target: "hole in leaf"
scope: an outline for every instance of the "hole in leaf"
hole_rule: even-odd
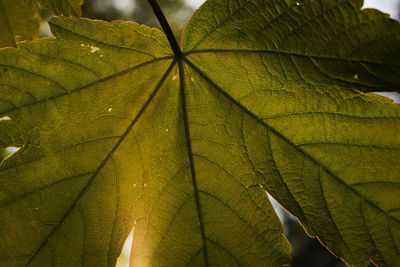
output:
[[[129,266],[130,256],[132,245],[134,229],[134,227],[128,236],[125,242],[122,250],[120,255],[117,260],[116,267],[125,267]]]
[[[0,117],[0,121],[8,121],[12,119],[8,116],[2,116],[4,117]]]
[[[285,210],[268,192],[266,192],[271,203],[281,222],[284,225],[286,217],[285,213],[289,216],[290,216],[297,220],[297,218],[292,215]]]
[[[398,1],[394,1],[386,0],[385,1],[381,0],[365,0],[363,5],[363,9],[377,9],[385,13],[390,14],[391,18],[398,18],[397,12],[398,8]]]
[[[285,235],[291,244],[292,248],[292,266],[309,266],[310,259],[314,258],[317,263],[319,264],[311,266],[326,266],[345,267],[348,266],[337,257],[326,249],[321,243],[317,237],[313,238],[307,234],[297,218],[291,214],[279,203],[270,195],[267,193],[270,201],[284,227]]]
[[[93,53],[101,49],[99,48],[94,46],[90,46],[91,50],[91,53]]]
[[[55,17],[55,16],[44,8],[38,3],[39,8],[42,19],[40,25],[40,37],[49,37],[53,36],[48,21],[50,18]],[[30,2],[32,1],[27,1]],[[38,0],[37,2],[39,2]]]
[[[395,103],[400,104],[400,93],[394,92],[372,92],[375,94],[379,95],[392,99]]]
[[[8,148],[0,149],[0,165],[1,165],[14,154],[22,148],[20,147],[6,147]]]

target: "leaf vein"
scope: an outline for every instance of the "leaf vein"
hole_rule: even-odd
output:
[[[100,44],[110,47],[118,48],[119,49],[123,49],[147,55],[155,59],[155,56],[149,53],[142,51],[133,49],[129,47],[125,47],[114,45],[97,40],[90,38],[86,36],[81,35],[68,29],[62,27],[49,21],[49,25],[50,24],[54,27],[61,29],[74,35],[87,40],[93,41]]]
[[[138,69],[147,65],[160,61],[170,59],[172,59],[171,55],[166,57],[164,57],[158,58],[141,63],[135,66],[129,68],[110,75],[103,78],[77,88],[76,88],[70,91],[72,92],[58,94],[48,98],[43,99],[34,103],[30,103],[22,105],[18,107],[5,111],[2,112],[2,114],[9,112],[29,106],[52,100],[68,95],[78,92],[87,88],[112,79],[137,70]]]
[[[321,166],[318,173],[318,179],[321,193],[323,201],[324,201],[324,205],[326,208],[327,213],[329,217],[332,222],[333,227],[334,225],[335,230],[340,238],[342,240],[345,247],[353,259],[354,262],[355,258],[347,243],[344,238],[335,221],[332,214],[330,209],[328,205],[328,202],[326,198],[325,188],[323,187],[322,180],[322,175],[323,169]]]
[[[19,201],[30,196],[34,194],[42,191],[48,188],[61,183],[66,182],[70,180],[79,178],[85,176],[93,174],[93,173],[88,172],[90,173],[85,173],[71,176],[64,178],[53,183],[51,183],[41,187],[29,192],[12,199],[12,200],[2,203],[0,203],[0,207],[9,205],[17,201]]]
[[[57,226],[53,228],[53,229],[39,246],[32,257],[29,260],[26,265],[28,266],[39,253],[46,244],[47,242],[47,238],[52,236],[59,228],[72,211],[82,197],[91,185],[99,173],[109,160],[114,153],[118,148],[123,141],[133,128],[150,103],[158,92],[167,77],[171,71],[176,62],[175,59],[170,65],[163,76],[158,83],[146,102],[138,113],[129,125],[119,140],[112,149],[106,156],[97,169],[93,174],[86,185],[82,189],[72,204],[67,210]]]
[[[268,129],[286,142],[317,165],[322,167],[328,174],[334,178],[340,183],[351,190],[355,194],[361,198],[363,196],[359,192],[346,183],[339,177],[332,172],[326,167],[311,155],[295,144],[289,139],[273,127],[268,124],[263,120],[261,119],[255,114],[240,103],[238,102],[231,96],[215,83],[205,74],[192,63],[191,61],[184,57],[185,62],[211,85],[223,95],[256,120],[267,129]],[[383,209],[373,202],[365,198],[365,201],[383,213],[387,214]],[[391,217],[394,221],[400,222],[397,218]]]
[[[363,59],[351,58],[337,58],[325,55],[321,55],[301,54],[296,52],[279,50],[257,49],[256,50],[252,49],[203,49],[199,50],[195,50],[186,52],[183,54],[186,56],[193,54],[208,53],[228,53],[259,54],[274,54],[288,56],[292,56],[310,58],[314,58],[324,60],[329,60],[338,61],[338,60],[356,63],[374,64],[378,64],[383,66],[387,66],[398,67],[400,64],[396,64],[387,62],[376,62],[370,61]]]
[[[185,135],[187,143],[187,153],[190,164],[191,175],[194,194],[194,198],[196,203],[198,217],[199,221],[203,247],[203,253],[205,265],[208,267],[209,263],[206,240],[205,228],[204,226],[203,217],[201,209],[201,205],[199,195],[199,190],[197,186],[197,180],[194,163],[192,147],[191,146],[191,139],[189,125],[189,121],[187,111],[185,92],[184,72],[183,67],[182,61],[180,58],[179,63],[179,72],[181,100],[182,111],[183,113],[183,122],[185,131]]]
[[[1,67],[11,68],[17,70],[31,74],[34,76],[40,77],[53,83],[63,90],[64,92],[64,93],[68,94],[71,92],[68,90],[58,82],[48,77],[38,73],[25,69],[20,67],[9,65],[4,64],[0,64]]]

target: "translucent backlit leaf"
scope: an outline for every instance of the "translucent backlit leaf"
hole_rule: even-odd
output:
[[[41,20],[38,7],[38,2],[46,9],[56,15],[73,16],[81,16],[81,5],[83,4],[83,0],[35,0],[0,0],[0,48],[13,46],[15,47],[17,42],[33,39],[39,37],[39,31]]]
[[[18,41],[29,40],[39,36],[39,28],[41,20],[38,9],[36,1],[32,0],[28,0],[24,1],[20,0],[17,1],[13,0],[0,0],[0,47],[15,46]]]
[[[61,0],[63,1],[57,0],[37,0],[45,9],[51,12],[56,15],[61,16],[59,15],[70,16],[74,16],[78,17],[81,16],[81,5],[83,4],[83,0]]]
[[[182,57],[175,56],[164,34],[157,30],[126,21],[109,23],[73,18],[52,19],[51,26],[56,38],[38,40],[0,51],[0,118],[9,118],[0,122],[0,147],[22,147],[0,165],[0,241],[0,266],[113,266],[128,234],[134,230],[131,266],[281,266],[290,263],[290,248],[278,219],[267,197],[266,190],[300,220],[309,234],[317,236],[332,251],[351,266],[364,266],[371,260],[381,266],[395,266],[400,260],[400,164],[400,106],[383,97],[368,93],[372,91],[400,91],[400,28],[397,22],[374,10],[361,10],[362,1],[308,0],[299,2],[288,0],[209,0],[197,11],[187,25],[182,38]]]

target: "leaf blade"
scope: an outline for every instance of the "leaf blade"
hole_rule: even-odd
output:
[[[218,1],[208,2],[202,6],[188,24],[182,40],[185,53],[231,53],[235,52],[252,53],[266,53],[289,58],[297,67],[299,76],[305,83],[331,85],[337,84],[363,91],[398,91],[398,61],[400,36],[398,22],[375,10],[361,10],[362,1],[330,1],[307,0],[303,1],[230,1],[226,2]],[[196,24],[208,21],[208,26],[198,28]]]
[[[46,0],[37,0],[45,9],[58,16],[64,15],[65,16],[71,16],[80,17],[81,15],[81,7],[83,4],[83,0],[68,0],[64,1]]]
[[[264,186],[280,203],[297,216],[311,235],[317,235],[332,250],[350,264],[362,266],[368,263],[370,257],[379,265],[393,265],[398,260],[399,254],[395,233],[397,229],[397,219],[387,212],[396,210],[400,203],[390,196],[399,194],[397,187],[399,170],[397,166],[399,143],[398,136],[399,106],[384,98],[359,92],[398,87],[398,75],[386,80],[387,76],[398,72],[399,68],[390,58],[384,61],[390,64],[385,67],[375,60],[387,52],[386,57],[396,54],[392,48],[398,43],[398,23],[390,20],[374,11],[360,11],[361,3],[342,1],[301,1],[298,6],[294,1],[270,3],[259,1],[209,1],[199,9],[187,26],[183,37],[185,61],[218,91],[252,117],[266,129],[257,131],[260,136],[268,136],[267,140],[260,139],[260,144],[264,149],[253,147],[249,157],[258,162],[257,169],[263,170]],[[292,25],[301,25],[295,29],[305,33],[308,39],[322,38],[326,32],[331,33],[342,27],[326,19],[321,27],[326,27],[324,34],[308,26],[314,19],[306,20],[312,10],[323,17],[351,4],[352,7],[343,12],[362,20],[370,16],[389,26],[389,31],[374,30],[380,34],[386,34],[391,41],[376,57],[365,51],[359,58],[344,66],[340,63],[352,61],[347,51],[342,49],[348,42],[337,46],[339,50],[329,50],[322,44],[315,47],[304,45],[305,36],[290,37],[293,42],[279,44]],[[363,68],[367,64],[376,64],[384,69],[385,75],[375,74],[384,79],[373,82],[354,77],[357,81],[346,82],[341,73]],[[321,79],[320,73],[330,64],[326,53],[330,53],[339,60],[334,61],[338,66],[324,74],[335,79]],[[364,41],[375,37],[373,32],[364,40],[356,35],[353,41],[362,46]],[[366,41],[364,49],[374,51],[376,46]],[[372,223],[373,216],[382,218],[381,225]],[[344,15],[346,31],[352,18]],[[361,188],[357,183],[373,182],[378,185],[369,184]],[[307,61],[316,67],[310,68]],[[225,76],[219,75],[223,69]],[[202,21],[202,27],[197,26]]]
[[[0,3],[0,32],[2,33],[0,37],[0,48],[5,47],[15,47],[18,41],[31,40],[39,36],[39,28],[41,20],[39,15],[38,8],[35,1],[30,0],[26,1],[16,1],[2,0]]]
[[[158,58],[130,53],[132,59],[128,64],[134,67],[124,69],[127,64],[120,64],[113,69],[109,68],[97,73],[101,75],[109,75],[101,79],[91,71],[84,72],[79,65],[84,65],[85,58],[94,56],[88,46],[82,47],[81,56],[71,60],[69,47],[73,43],[80,47],[81,39],[75,40],[58,35],[59,40],[65,38],[67,43],[62,53],[62,41],[57,42],[53,39],[41,40],[12,51],[9,58],[23,58],[30,49],[46,54],[44,58],[48,66],[52,64],[52,68],[34,69],[35,73],[43,73],[35,79],[40,79],[44,76],[52,77],[61,65],[66,63],[58,58],[66,58],[70,61],[79,63],[69,67],[75,75],[81,74],[80,85],[70,76],[49,84],[47,95],[40,97],[36,95],[37,102],[33,103],[31,98],[25,99],[30,101],[14,107],[14,113],[4,105],[2,111],[11,116],[10,124],[2,126],[2,144],[6,145],[12,142],[22,142],[25,146],[21,154],[7,161],[1,166],[2,196],[2,214],[9,214],[9,219],[0,221],[4,228],[3,237],[7,233],[6,229],[10,228],[7,236],[12,240],[29,240],[29,246],[21,242],[25,249],[10,241],[11,246],[3,244],[1,261],[10,260],[10,266],[17,255],[31,254],[36,252],[37,256],[31,257],[33,265],[37,264],[41,266],[46,262],[65,263],[68,257],[71,264],[79,264],[83,262],[106,265],[105,256],[110,255],[109,262],[115,262],[118,255],[121,238],[128,233],[132,221],[127,221],[123,228],[117,228],[115,237],[96,237],[97,226],[92,227],[94,218],[104,222],[110,222],[107,216],[99,217],[87,208],[87,193],[81,196],[88,183],[94,179],[93,168],[107,151],[111,151],[116,140],[120,140],[121,131],[132,116],[150,95],[144,90],[152,90],[159,79],[152,79],[152,71],[168,67],[171,57]],[[103,173],[90,188],[94,191],[93,186],[104,193],[115,190],[112,175],[106,180]],[[64,236],[60,235],[60,231],[66,231],[74,226],[76,230],[71,232],[71,237],[81,234],[87,237],[86,244],[78,241],[75,247],[70,247]],[[82,135],[66,131],[62,135],[63,129],[75,128],[86,119],[94,120],[89,127],[81,131]],[[103,247],[104,255],[92,258],[88,256],[94,251],[84,248],[91,245],[98,248]],[[15,229],[23,229],[24,225],[33,232],[30,236],[16,238],[21,232]],[[114,85],[124,86],[129,93],[124,95],[113,92]],[[142,79],[133,81],[126,79],[138,70],[142,71]],[[145,42],[150,29],[138,29],[147,35],[133,37],[139,42]],[[69,93],[51,90],[57,83],[66,88]],[[97,23],[96,27],[113,28],[115,24]],[[68,177],[83,172],[90,173],[77,179]],[[15,83],[19,80],[3,77],[2,82]],[[105,188],[98,184],[98,180],[105,181],[104,185],[111,184],[111,188]],[[113,127],[96,128],[96,122]],[[11,203],[10,200],[23,195],[24,199]],[[125,107],[117,106],[113,101],[125,102]],[[104,204],[103,210],[114,210],[109,204]],[[121,201],[123,208],[121,212],[127,208],[126,199]],[[35,171],[50,165],[54,168],[46,170],[42,169],[39,173]],[[31,206],[21,217],[21,212],[26,205]],[[105,223],[109,227],[98,232],[111,231],[112,225]],[[21,181],[21,186],[15,187],[13,180]],[[8,220],[16,219],[18,223],[8,225]],[[18,72],[18,69],[8,69],[7,74]],[[133,91],[129,90],[130,86],[145,89]],[[101,47],[101,53],[113,52]],[[55,137],[59,140],[56,145],[51,144]],[[31,92],[37,94],[38,90],[34,86]],[[138,27],[137,25],[125,24],[121,26]],[[82,104],[86,112],[73,112],[82,109]],[[73,19],[65,19],[69,22],[78,23]],[[109,64],[113,62],[102,63],[97,60],[96,64]],[[156,34],[154,38],[162,38],[161,34]],[[78,158],[88,157],[80,163]],[[76,220],[79,226],[70,224]],[[82,211],[93,215],[82,215]],[[30,256],[22,259],[26,263]],[[26,121],[35,122],[29,126]],[[64,164],[70,168],[62,169]],[[110,252],[105,249],[109,247],[111,241]],[[95,56],[100,59],[100,53]],[[20,96],[25,94],[20,90]],[[102,99],[108,99],[108,104]],[[31,251],[25,254],[24,250]],[[31,138],[37,136],[36,140]],[[60,254],[61,249],[64,255]]]
[[[400,108],[385,98],[361,92],[398,86],[399,65],[394,56],[398,39],[398,25],[378,13],[359,11],[361,2],[312,0],[301,2],[300,7],[293,1],[229,1],[209,0],[192,18],[183,37],[184,57],[176,61],[164,35],[156,30],[130,23],[116,22],[110,24],[82,19],[64,18],[51,21],[56,38],[37,41],[0,52],[0,113],[11,119],[0,122],[0,146],[24,146],[20,151],[0,166],[0,204],[2,239],[11,241],[1,245],[0,260],[12,266],[29,262],[37,266],[62,264],[108,266],[114,264],[124,239],[134,226],[134,236],[131,265],[257,265],[280,266],[288,263],[290,250],[282,228],[267,198],[265,188],[281,203],[299,217],[310,234],[317,235],[338,255],[351,264],[361,266],[371,259],[381,265],[393,265],[398,261],[399,201],[398,175],[400,170],[395,163],[400,156],[399,130]],[[308,46],[303,42],[320,38],[321,47],[325,44],[327,36],[346,41],[330,54],[326,49]],[[390,43],[373,55],[375,36],[368,27],[381,30]],[[360,25],[354,18],[367,22],[354,40],[360,53],[352,53],[349,34]],[[339,14],[345,18],[343,25],[332,25]],[[11,240],[29,240],[28,244],[18,244]],[[310,34],[301,35],[311,25]]]

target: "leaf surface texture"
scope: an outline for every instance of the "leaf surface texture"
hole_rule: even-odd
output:
[[[51,12],[56,15],[73,16],[80,17],[81,15],[81,5],[83,4],[83,0],[65,0],[61,1],[57,0],[37,0],[45,9]]]
[[[10,46],[16,46],[16,42],[24,40],[31,40],[34,38],[39,36],[39,28],[41,20],[38,9],[36,1],[32,0],[21,1],[5,0],[0,0],[0,48]]]
[[[39,13],[38,3],[48,11],[58,16],[64,15],[65,16],[81,16],[81,5],[83,4],[83,0],[65,0],[61,1],[57,0],[20,0],[16,1],[10,0],[0,0],[0,47],[15,47],[18,41],[31,40],[39,37],[39,33],[40,25],[42,20]]]
[[[365,266],[370,259],[381,266],[393,266],[400,261],[400,197],[400,138],[400,108],[390,100],[367,92],[399,89],[399,24],[375,10],[360,11],[362,1],[283,1],[209,0],[197,11],[187,25],[182,38],[183,58],[175,59],[165,36],[157,30],[127,22],[109,23],[71,18],[52,19],[51,26],[56,38],[38,40],[0,51],[0,115],[12,118],[0,122],[0,147],[14,146],[23,148],[0,166],[0,240],[0,263],[11,266],[113,266],[126,237],[133,227],[134,235],[131,266],[280,266],[290,263],[290,247],[266,194],[266,190],[301,221],[309,234],[316,235],[337,255],[353,266]]]

